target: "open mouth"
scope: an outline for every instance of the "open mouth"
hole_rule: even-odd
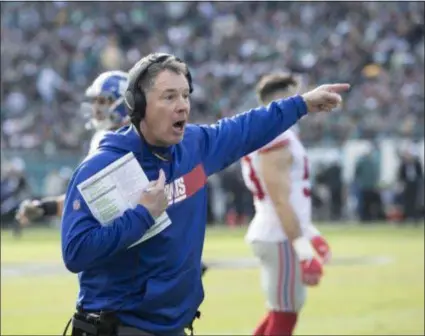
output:
[[[183,131],[184,127],[186,123],[184,120],[180,120],[182,121],[178,121],[173,124],[173,128],[176,130],[180,132]]]

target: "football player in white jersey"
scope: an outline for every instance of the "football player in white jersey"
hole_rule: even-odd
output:
[[[124,102],[124,94],[128,84],[128,73],[121,71],[110,71],[100,74],[86,90],[85,96],[89,101],[82,104],[82,112],[90,118],[85,127],[96,130],[90,144],[89,154],[97,148],[102,137],[108,131],[113,131],[129,123],[129,119]],[[26,226],[35,220],[50,216],[61,216],[62,212],[65,195],[64,195],[37,200],[26,200],[22,202],[16,214],[16,218],[21,226]]]
[[[322,275],[322,264],[327,262],[331,256],[329,246],[312,222],[308,160],[305,148],[294,131],[290,129],[283,133],[261,149],[250,154],[243,158],[241,163],[243,177],[246,185],[254,196],[255,215],[250,224],[245,239],[251,246],[255,255],[260,262],[262,286],[266,296],[268,312],[254,331],[254,335],[292,335],[297,322],[298,314],[305,301],[306,287],[318,285]],[[297,94],[298,83],[292,76],[280,73],[264,76],[257,85],[257,95],[260,102],[265,105],[274,100]]]

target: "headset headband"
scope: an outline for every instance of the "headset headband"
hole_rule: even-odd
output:
[[[147,57],[140,60],[129,72],[129,80],[128,87],[125,93],[125,103],[129,110],[131,114],[135,112],[136,108],[135,96],[138,89],[138,84],[141,79],[147,72],[150,66],[156,63],[164,63],[167,59],[172,58],[179,62],[184,63],[181,59],[178,58],[173,55],[165,53],[154,53]],[[192,82],[192,78],[188,69],[186,75],[188,81],[190,93],[193,91]]]

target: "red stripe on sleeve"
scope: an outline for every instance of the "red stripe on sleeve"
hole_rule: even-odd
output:
[[[196,193],[200,189],[205,186],[207,179],[205,172],[205,171],[202,164],[199,164],[191,171],[185,175],[184,176],[184,182],[186,189],[186,196],[189,197]]]

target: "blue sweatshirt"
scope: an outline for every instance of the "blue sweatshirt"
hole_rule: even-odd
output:
[[[224,119],[211,126],[187,125],[183,140],[179,144],[166,148],[154,148],[146,144],[132,126],[125,127],[114,133],[108,133],[101,141],[98,151],[81,163],[74,173],[68,187],[61,227],[62,252],[65,265],[71,272],[78,273],[80,287],[78,302],[84,310],[93,311],[107,310],[117,312],[120,319],[124,324],[159,335],[176,335],[191,323],[204,297],[201,275],[201,261],[207,217],[207,200],[206,185],[207,177],[223,169],[245,155],[262,147],[297,122],[307,111],[305,103],[299,95],[288,99],[272,102],[268,107],[260,107],[228,119]],[[159,177],[159,170],[163,169],[166,175],[166,189],[170,202],[166,211],[172,223],[162,231],[151,238],[130,248],[154,224],[154,220],[146,209],[141,205],[127,211],[108,226],[101,226],[93,216],[78,190],[77,185],[129,152],[133,152],[150,181]],[[163,161],[153,154],[152,150],[171,157],[171,161]]]

